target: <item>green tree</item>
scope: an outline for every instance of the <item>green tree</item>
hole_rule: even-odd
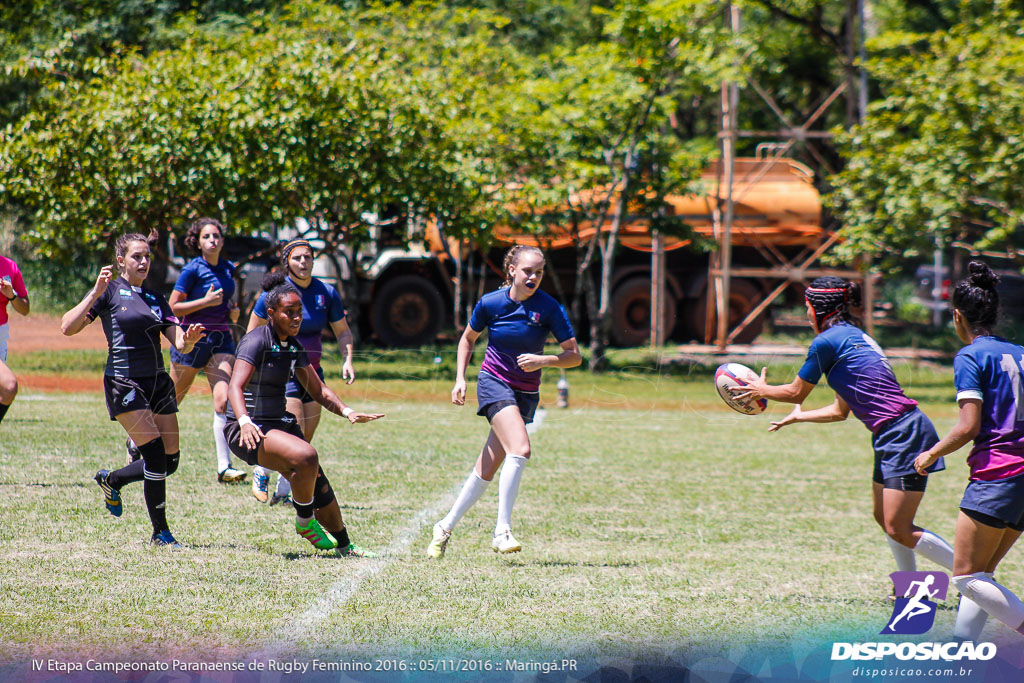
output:
[[[886,95],[872,104],[866,121],[841,138],[848,164],[833,180],[836,189],[829,199],[843,220],[845,240],[838,251],[842,255],[871,254],[894,266],[905,256],[958,242],[973,248],[1014,251],[1024,245],[1024,237],[1019,229],[1024,211],[1024,192],[1019,181],[1024,171],[1024,37],[1020,12],[998,5],[990,15],[973,17],[949,30],[925,36],[898,33],[880,36],[871,46],[875,56],[868,65]]]

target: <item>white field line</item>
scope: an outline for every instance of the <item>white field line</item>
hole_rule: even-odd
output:
[[[356,594],[363,583],[383,572],[410,548],[424,526],[430,525],[444,514],[463,486],[461,482],[430,506],[421,510],[413,516],[384,551],[380,560],[349,560],[357,569],[353,573],[340,579],[329,587],[324,596],[303,613],[297,616],[277,638],[269,643],[260,652],[252,654],[252,659],[276,659],[293,652],[297,644],[307,642],[331,613],[342,608],[347,601]],[[532,424],[526,426],[531,435],[542,426],[546,411],[539,409]]]

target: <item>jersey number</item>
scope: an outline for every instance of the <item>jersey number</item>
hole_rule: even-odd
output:
[[[1020,421],[1024,420],[1024,400],[1022,400],[1022,392],[1021,371],[1024,370],[1024,356],[1018,362],[1009,354],[1003,354],[1000,363],[1000,368],[1008,373],[1010,377],[1016,412],[1016,420]]]

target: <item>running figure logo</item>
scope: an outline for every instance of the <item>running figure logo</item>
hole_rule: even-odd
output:
[[[933,625],[937,608],[935,601],[945,600],[950,579],[944,572],[897,571],[890,574],[894,587],[896,598],[891,619],[881,633],[911,635],[922,634],[928,631]]]

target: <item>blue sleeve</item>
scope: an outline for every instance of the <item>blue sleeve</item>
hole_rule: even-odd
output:
[[[328,291],[328,322],[333,323],[345,318],[346,314],[346,309],[339,293],[335,287],[327,287]]]
[[[811,343],[806,360],[798,373],[798,377],[811,384],[817,384],[823,374],[834,364],[835,356],[835,347],[819,336]]]
[[[983,400],[984,390],[981,368],[978,362],[973,356],[966,353],[958,353],[954,359],[954,382],[957,401],[964,399],[976,399]]]
[[[253,312],[256,316],[264,320],[268,320],[266,301],[267,293],[261,293],[254,307]]]
[[[550,315],[549,327],[556,340],[560,343],[564,342],[576,336],[575,335],[571,322],[563,306],[556,303]]]
[[[468,326],[478,333],[483,332],[487,327],[492,317],[484,304],[484,300],[482,298],[475,306]]]
[[[193,267],[194,261],[186,265],[181,271],[174,287],[174,291],[180,292],[184,294],[189,295],[197,280],[198,274],[195,268]]]

